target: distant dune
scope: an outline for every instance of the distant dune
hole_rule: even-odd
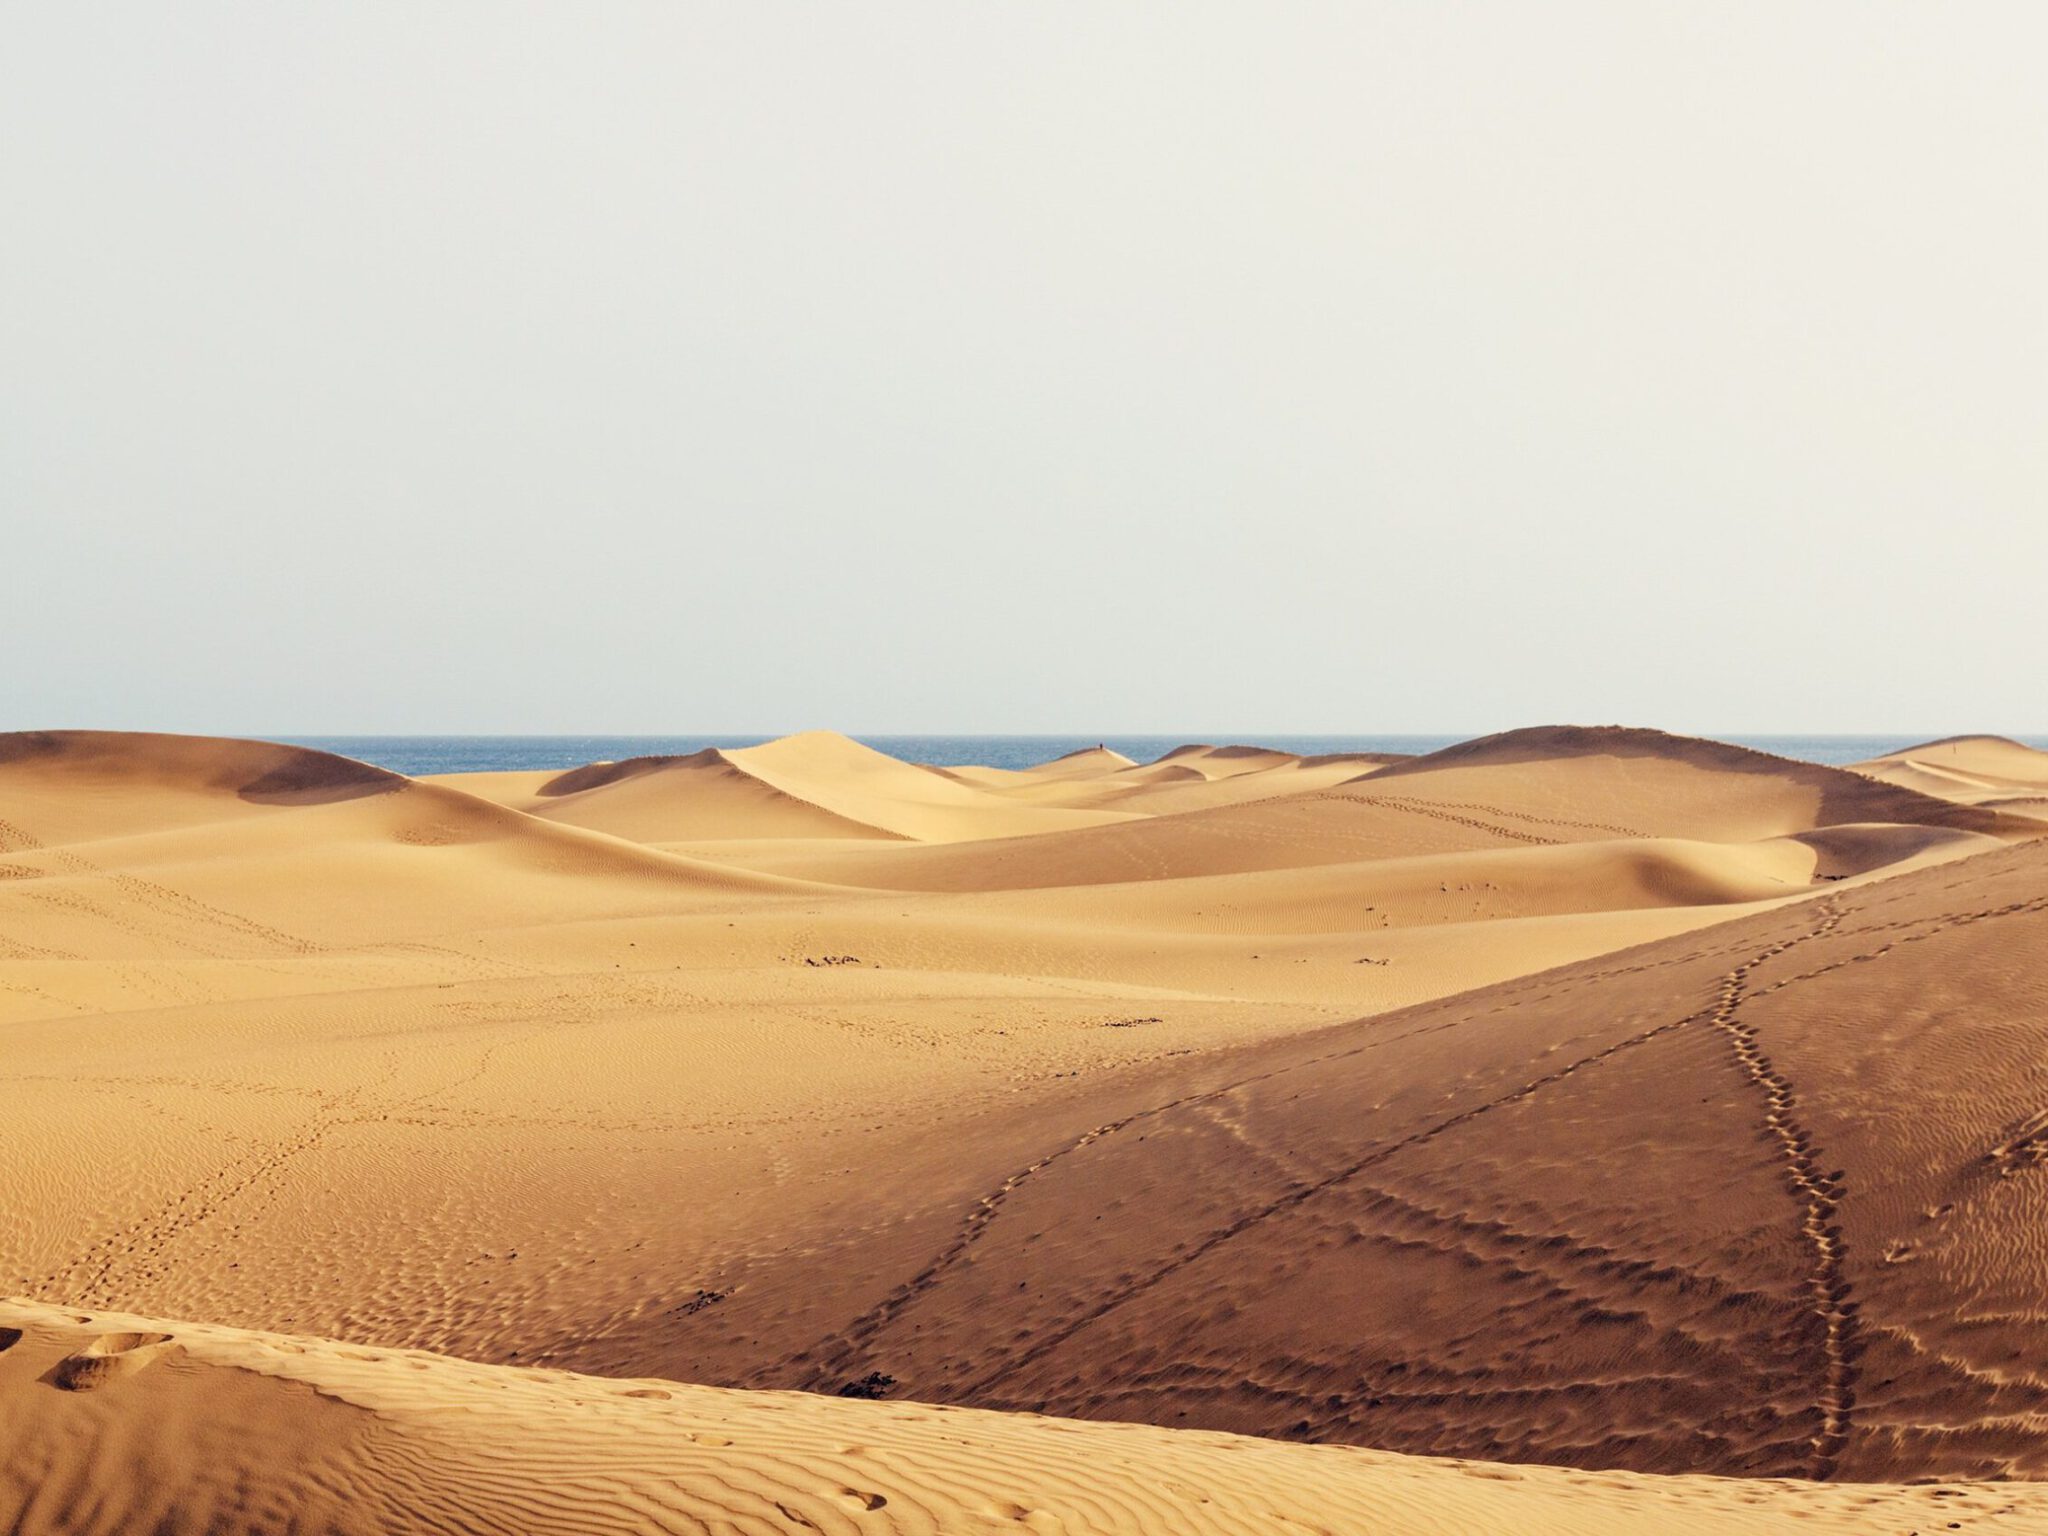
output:
[[[447,775],[442,782],[536,815],[648,843],[675,843],[699,840],[904,839],[944,842],[1094,825],[1123,818],[1057,805],[1040,811],[1005,798],[960,775],[903,763],[834,732],[814,732],[743,749],[709,749],[683,757],[654,757],[591,765],[565,773]],[[1037,782],[1128,765],[1127,758],[1100,753],[1041,778],[1038,771],[1000,778]]]
[[[1983,1480],[2048,1477],[2040,1007],[2048,991],[2048,755],[1991,737],[1928,744],[1848,772],[1652,731],[1562,727],[1506,733],[1417,758],[1302,758],[1253,746],[1188,745],[1146,765],[1094,748],[1024,771],[905,764],[833,733],[555,772],[410,779],[326,753],[256,742],[83,732],[0,735],[0,1176],[11,1196],[0,1252],[1,1529],[443,1530],[710,1529],[1381,1530],[2048,1530],[2031,1490]]]
[[[1961,736],[1928,743],[1857,765],[1856,771],[1881,781],[1961,804],[2048,823],[2048,752],[1997,736]]]
[[[1543,826],[1530,812],[1540,809],[1604,816],[1610,829],[1620,822],[1639,834],[1757,837],[1858,822],[1913,823],[1992,833],[2012,829],[1995,814],[1963,809],[1912,788],[1874,785],[1866,775],[1713,741],[1621,727],[1550,727],[1514,731],[1465,743],[1380,769],[1353,787],[1362,792],[1448,801],[1461,793],[1475,800],[1499,800],[1508,813]],[[1567,832],[1597,823],[1559,819],[1549,825]]]
[[[255,805],[318,804],[398,791],[410,781],[385,770],[310,748],[217,738],[80,731],[0,734],[0,774],[5,774],[13,802],[40,793],[49,814],[67,809],[80,816],[84,836],[104,836],[128,824],[123,811],[136,812],[139,824],[158,828],[186,818],[214,819],[240,802]]]
[[[886,838],[894,834],[820,807],[756,776],[725,752],[713,747],[688,756],[648,757],[590,765],[564,773],[475,774],[446,776],[440,781],[555,822],[580,826],[648,844],[695,839]]]
[[[1136,766],[1133,760],[1105,746],[1078,749],[1023,771],[1035,777],[1043,778],[1095,774],[1125,770]]]

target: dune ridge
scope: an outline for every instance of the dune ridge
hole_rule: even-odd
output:
[[[1978,809],[2035,821],[2048,821],[2048,753],[1999,736],[1969,735],[1923,743],[1855,766],[1855,771],[1879,781]]]
[[[1424,776],[1451,785],[1482,782],[1512,769],[1523,793],[1537,791],[1543,777],[1576,779],[1570,786],[1543,786],[1555,794],[1601,795],[1613,807],[1639,798],[1645,776],[1662,770],[1654,791],[1678,803],[1669,808],[1686,814],[1701,785],[1682,785],[1678,774],[1688,771],[1703,780],[1724,780],[1746,798],[1776,806],[1801,791],[1813,798],[1800,814],[1814,826],[1874,822],[1915,823],[1997,834],[2031,835],[2031,829],[2012,828],[1993,813],[1957,807],[1951,802],[1903,785],[1874,783],[1869,774],[1781,757],[1749,747],[1637,728],[1558,726],[1520,729],[1478,739],[1378,769],[1356,786],[1361,792],[1384,791],[1389,783]],[[1743,783],[1744,777],[1773,781],[1773,795]],[[1606,765],[1598,775],[1585,771],[1595,762]]]
[[[694,754],[589,765],[522,786],[530,791],[511,802],[532,815],[657,844],[697,838],[894,838],[899,834],[829,809],[760,777],[720,748],[708,748]]]

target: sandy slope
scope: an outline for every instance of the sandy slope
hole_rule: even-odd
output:
[[[0,1302],[0,1505],[22,1536],[169,1530],[463,1531],[521,1536],[600,1531],[948,1533],[1263,1533],[1286,1530],[1362,1533],[1726,1533],[2017,1532],[2048,1528],[2048,1490],[2028,1487],[1842,1487],[1515,1468],[1126,1425],[1086,1425],[1028,1416],[536,1372],[215,1327]]]
[[[1126,818],[1072,802],[1056,788],[1066,777],[1090,777],[1128,765],[1117,753],[1093,752],[1019,775],[984,769],[994,782],[898,761],[836,733],[819,731],[741,749],[711,748],[683,757],[648,757],[588,766],[564,773],[485,773],[442,776],[440,783],[543,818],[655,844],[701,839],[908,838],[937,842],[1016,835],[1105,824]],[[1047,804],[1035,805],[1027,791],[1034,787],[1051,789]]]
[[[434,781],[550,821],[587,828],[649,844],[691,839],[764,838],[888,838],[885,830],[825,809],[755,777],[721,749],[711,748],[688,756],[643,758],[587,766],[566,772],[478,773],[442,776]]]
[[[1120,819],[1116,814],[1075,807],[1029,808],[1008,802],[942,772],[901,762],[837,734],[819,730],[727,753],[732,761],[763,782],[852,819],[906,837],[938,842],[995,837],[1095,825]]]
[[[1863,1365],[1854,1423],[1818,1464],[1811,1282],[1771,1136],[1747,1110],[1739,1034],[1710,1017],[1743,948],[1786,933],[1818,952],[1882,899],[2010,905],[2039,874],[2020,818],[1852,775],[1646,732],[1543,731],[1392,764],[1195,747],[1143,766],[1098,751],[1025,773],[917,768],[827,734],[683,758],[418,783],[295,747],[69,732],[0,738],[0,1170],[0,1287],[52,1302],[519,1362],[746,1386],[838,1387],[880,1371],[915,1396],[1581,1466],[1903,1477],[2036,1469],[2027,1228],[1971,1225],[1959,1256],[1886,1265],[1900,1329],[1929,1359],[1891,1370],[1894,1402]],[[1832,999],[1839,977],[1788,994],[1828,1000],[1837,1053],[1886,1095],[1841,1087],[1840,1124],[1883,1124],[1900,1165],[1848,1166],[1852,1186],[1941,1203],[1950,1140],[2033,1113],[2023,1050],[1993,1093],[1945,1084],[1946,1058],[1857,1054],[1889,1031],[1950,1029],[1947,1014]],[[1969,1029],[2012,1029],[2033,975],[2027,950],[1947,954]],[[1579,1099],[1600,1074],[1531,1096],[1558,1117],[1531,1121],[1512,1098],[1463,1131],[1428,1127],[1653,1027],[1672,1026],[1616,1057],[1619,1103]],[[1369,1195],[1293,1192],[1393,1145]],[[1852,1230],[1851,1262],[1925,1236]],[[2014,1132],[2012,1193],[2032,1189],[2027,1136]],[[1951,1328],[1932,1315],[1962,1293],[1985,1303]],[[1183,1253],[1273,1205],[1213,1252]]]
[[[1248,765],[1223,786],[1297,775],[1296,792],[1232,798],[1190,808],[1176,802],[1143,819],[1005,843],[889,849],[779,847],[730,851],[731,861],[853,885],[956,891],[1115,882],[1238,873],[1487,849],[1529,849],[1576,842],[1668,838],[1743,843],[1850,825],[1933,827],[1981,836],[2030,835],[2035,826],[1841,770],[1791,761],[1742,748],[1639,730],[1551,728],[1516,732],[1385,765],[1271,760],[1245,752],[1222,760]],[[1185,749],[1160,763],[1204,762],[1203,749]]]
[[[1618,834],[1756,838],[1842,824],[1908,822],[1996,833],[2003,825],[1994,814],[1959,809],[1943,813],[1929,796],[1877,783],[1849,770],[1799,762],[1734,745],[1619,727],[1541,727],[1482,738],[1376,770],[1348,790],[1361,798],[1423,810],[1458,810],[1525,836],[1559,839]]]
[[[2041,1475],[2048,1470],[2048,1299],[2041,1253],[2048,1228],[2041,1007],[2048,994],[2048,846],[2033,844],[1865,886],[1616,957],[1156,1073],[1078,1135],[988,1133],[955,1155],[985,1167],[985,1188],[946,1234],[793,1235],[804,1277],[771,1260],[730,1272],[731,1303],[715,1324],[685,1319],[667,1334],[678,1354],[774,1384],[829,1386],[882,1370],[916,1398],[1233,1429],[1508,1460],[1845,1478]],[[868,1278],[827,1301],[818,1269]],[[776,1336],[796,1347],[767,1369]]]
[[[2048,752],[1997,736],[1962,736],[1927,743],[1856,765],[1857,771],[1884,782],[1959,803],[2038,820],[2048,820]]]

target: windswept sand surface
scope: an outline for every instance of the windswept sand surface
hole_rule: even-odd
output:
[[[1375,1530],[2048,1530],[2031,1489],[1874,1485],[2048,1473],[2047,865],[2021,747],[1943,742],[1845,772],[1650,732],[1561,728],[1511,733],[1414,760],[1296,758],[1251,747],[1189,747],[1148,765],[1096,750],[1025,772],[906,765],[828,732],[688,757],[418,782],[289,746],[85,732],[0,736],[0,1164],[11,1207],[0,1237],[0,1326],[0,1510],[24,1530],[279,1528],[296,1507],[319,1529],[573,1529]],[[1865,1482],[1833,1488],[1642,1473]]]
[[[1997,736],[1962,736],[1929,743],[1856,765],[1856,770],[1878,780],[1956,802],[2048,822],[2048,752]]]
[[[264,1333],[0,1302],[0,1504],[21,1536],[173,1530],[459,1531],[501,1536],[627,1531],[891,1533],[1153,1533],[1170,1536],[1262,1536],[1273,1531],[1638,1536],[1643,1532],[1753,1536],[1793,1529],[1816,1533],[2021,1532],[2048,1524],[2048,1489],[2015,1485],[1845,1486],[1520,1468],[1131,1425],[1086,1425],[1026,1415],[525,1370]]]

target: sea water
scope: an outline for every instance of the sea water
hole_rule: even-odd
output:
[[[771,738],[741,735],[649,736],[636,735],[416,736],[336,736],[275,738],[353,758],[408,775],[521,770],[562,770],[593,762],[653,755],[682,755],[710,747],[746,747]],[[1474,734],[1291,735],[1190,733],[1173,735],[864,735],[857,738],[894,758],[939,766],[977,765],[1017,770],[1099,744],[1144,763],[1188,742],[1253,744],[1302,755],[1353,753],[1426,753],[1469,739]],[[1923,742],[1942,733],[1914,735],[1769,735],[1720,738],[1781,756],[1830,765],[1859,762]],[[2048,737],[2016,737],[2030,745],[2048,747]]]

